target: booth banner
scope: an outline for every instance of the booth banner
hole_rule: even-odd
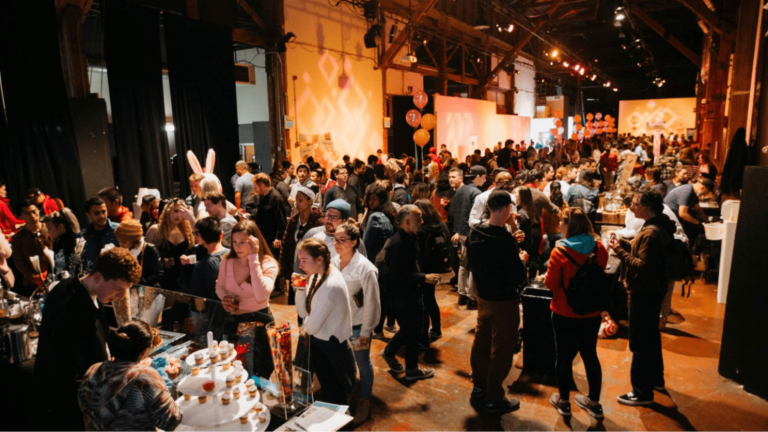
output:
[[[696,104],[696,98],[671,98],[667,99],[633,100],[619,101],[618,134],[624,134],[628,133],[634,136],[647,135],[652,135],[654,131],[658,131],[668,137],[673,134],[683,136],[687,136],[689,128],[695,128],[696,122],[695,112]]]
[[[497,114],[495,102],[464,98],[435,95],[434,100],[435,114],[437,118],[437,123],[435,139],[436,145],[446,144],[449,151],[461,161],[475,150],[494,149],[498,143],[511,139],[519,142],[529,137],[531,118],[513,115]]]

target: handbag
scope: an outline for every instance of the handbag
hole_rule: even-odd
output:
[[[352,296],[353,300],[357,306],[359,308],[363,308],[364,304],[364,294],[362,288],[357,292],[357,293]]]

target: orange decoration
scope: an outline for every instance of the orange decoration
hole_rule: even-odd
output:
[[[419,129],[414,133],[413,138],[415,143],[421,147],[422,147],[428,143],[430,139],[430,135],[428,131],[424,129]]]
[[[578,140],[578,135],[577,133],[573,133],[571,136],[571,139],[575,141]]]
[[[563,116],[563,111],[560,109],[559,109],[555,111],[555,117],[560,118],[564,117]]]
[[[558,120],[555,124],[557,128],[559,128],[563,126],[563,125],[562,121]]]
[[[555,128],[554,128],[550,129],[550,131],[551,135],[556,136],[557,134],[557,129]]]
[[[590,113],[588,113],[586,117],[588,121],[592,121],[594,117],[594,115]]]
[[[579,123],[578,122],[575,126],[576,131],[581,131],[583,129],[583,125],[582,125]]]
[[[582,119],[581,116],[582,115],[576,114],[573,119],[575,123],[580,123]]]

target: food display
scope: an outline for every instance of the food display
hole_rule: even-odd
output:
[[[293,403],[293,373],[291,337],[291,328],[290,324],[286,323],[282,325],[276,325],[272,323],[267,326],[267,333],[274,365],[275,374],[278,382],[280,401],[284,406],[291,406]]]
[[[204,404],[207,400],[207,396],[198,396],[198,401],[200,404]]]
[[[203,381],[202,386],[203,390],[207,392],[212,392],[215,388],[216,384],[213,380],[209,380],[204,382]]]

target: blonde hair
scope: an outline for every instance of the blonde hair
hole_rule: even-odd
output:
[[[170,236],[173,230],[171,220],[171,214],[176,207],[183,207],[188,208],[184,202],[178,198],[174,198],[165,206],[162,213],[159,217],[157,234],[154,240],[155,245],[161,248],[168,246]],[[192,228],[186,219],[183,219],[177,226],[184,235],[190,246],[194,244],[194,238],[192,232]]]

